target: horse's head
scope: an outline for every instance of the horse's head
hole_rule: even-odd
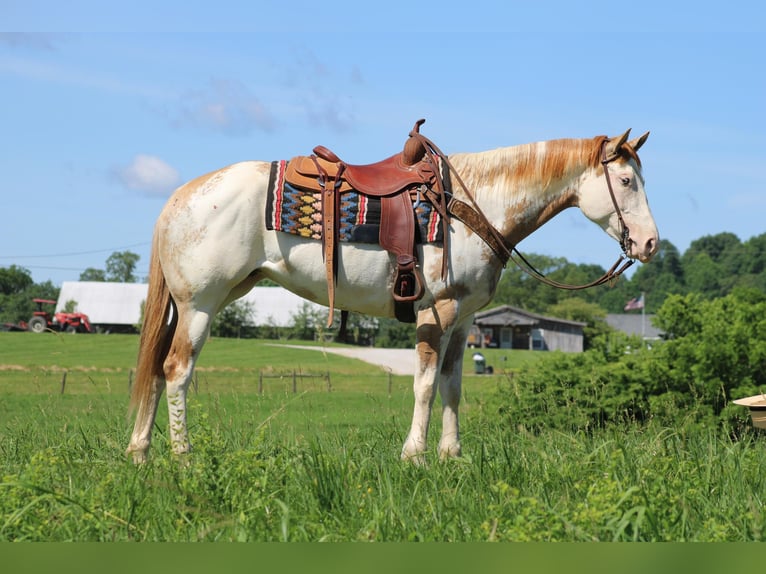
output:
[[[600,226],[611,236],[620,242],[627,256],[645,262],[649,261],[656,252],[659,246],[658,230],[650,210],[644,188],[644,182],[641,172],[641,163],[636,153],[649,136],[648,132],[640,137],[628,141],[630,130],[618,137],[612,138],[599,138],[595,140],[598,146],[598,161],[594,161],[594,167],[585,174],[578,193],[578,205],[585,215]]]

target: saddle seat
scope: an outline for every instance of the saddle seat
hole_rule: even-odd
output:
[[[412,186],[423,184],[433,184],[436,176],[435,170],[429,162],[422,161],[422,156],[414,161],[404,152],[400,152],[390,157],[375,163],[362,165],[348,164],[339,159],[336,154],[323,146],[317,146],[312,150],[316,156],[342,169],[341,176],[352,188],[361,193],[372,196],[382,197],[400,192]]]
[[[423,297],[424,287],[415,253],[415,219],[412,195],[419,189],[424,191],[429,198],[442,198],[436,208],[447,214],[443,206],[443,194],[433,194],[433,187],[441,191],[441,184],[433,157],[419,138],[419,127],[425,120],[418,120],[402,151],[381,161],[365,165],[346,164],[335,153],[323,146],[316,146],[311,156],[298,156],[289,161],[284,178],[292,184],[321,193],[323,254],[327,273],[328,291],[330,312],[328,322],[329,327],[333,320],[335,282],[337,278],[337,238],[340,214],[340,195],[345,191],[354,190],[362,194],[381,198],[381,220],[379,234],[379,244],[395,257],[397,267],[393,282],[392,294],[397,318],[404,322],[414,322],[416,317],[411,303]]]

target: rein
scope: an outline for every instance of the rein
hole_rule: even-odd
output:
[[[606,150],[607,138],[601,144],[601,163],[603,167],[609,193],[617,216],[620,229],[620,245],[623,253],[607,272],[590,283],[579,285],[561,283],[547,277],[533,266],[514,245],[509,245],[501,233],[490,223],[457,171],[443,152],[428,138],[415,129],[408,134],[422,143],[429,158],[436,165],[435,157],[439,157],[454,176],[468,197],[470,204],[457,199],[453,196],[448,203],[446,212],[442,214],[443,202],[438,202],[443,224],[448,226],[450,213],[472,230],[490,247],[505,267],[509,260],[514,262],[519,269],[541,282],[553,287],[566,290],[580,290],[616,281],[619,276],[635,262],[631,259],[626,259],[630,239],[629,230],[625,224],[621,211],[617,203],[608,171],[607,164],[618,158],[617,153],[608,158]],[[446,185],[437,185],[440,192],[445,192]],[[444,256],[442,274],[444,275],[447,260]],[[445,245],[447,240],[447,232],[444,236]],[[439,193],[438,196],[444,197],[444,193]],[[438,177],[437,182],[441,183]]]

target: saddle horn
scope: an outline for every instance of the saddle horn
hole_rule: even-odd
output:
[[[402,161],[405,166],[411,166],[416,164],[423,159],[426,153],[425,145],[423,143],[415,134],[420,134],[419,129],[422,124],[425,123],[425,119],[419,119],[415,124],[409,135],[409,137],[405,143],[402,154]]]

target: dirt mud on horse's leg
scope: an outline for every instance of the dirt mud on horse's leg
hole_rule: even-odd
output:
[[[452,301],[440,301],[429,308],[418,311],[417,328],[417,366],[413,384],[414,398],[414,407],[411,428],[403,447],[401,457],[417,464],[424,464],[428,430],[433,402],[436,394],[437,378],[448,336],[454,321],[454,311],[457,305]]]
[[[188,435],[187,422],[187,391],[192,378],[194,368],[198,356],[207,338],[212,315],[204,312],[188,310],[179,304],[179,322],[167,357],[164,363],[164,369],[166,377],[166,388],[169,418],[170,439],[173,452],[180,455],[190,451],[191,447]]]

